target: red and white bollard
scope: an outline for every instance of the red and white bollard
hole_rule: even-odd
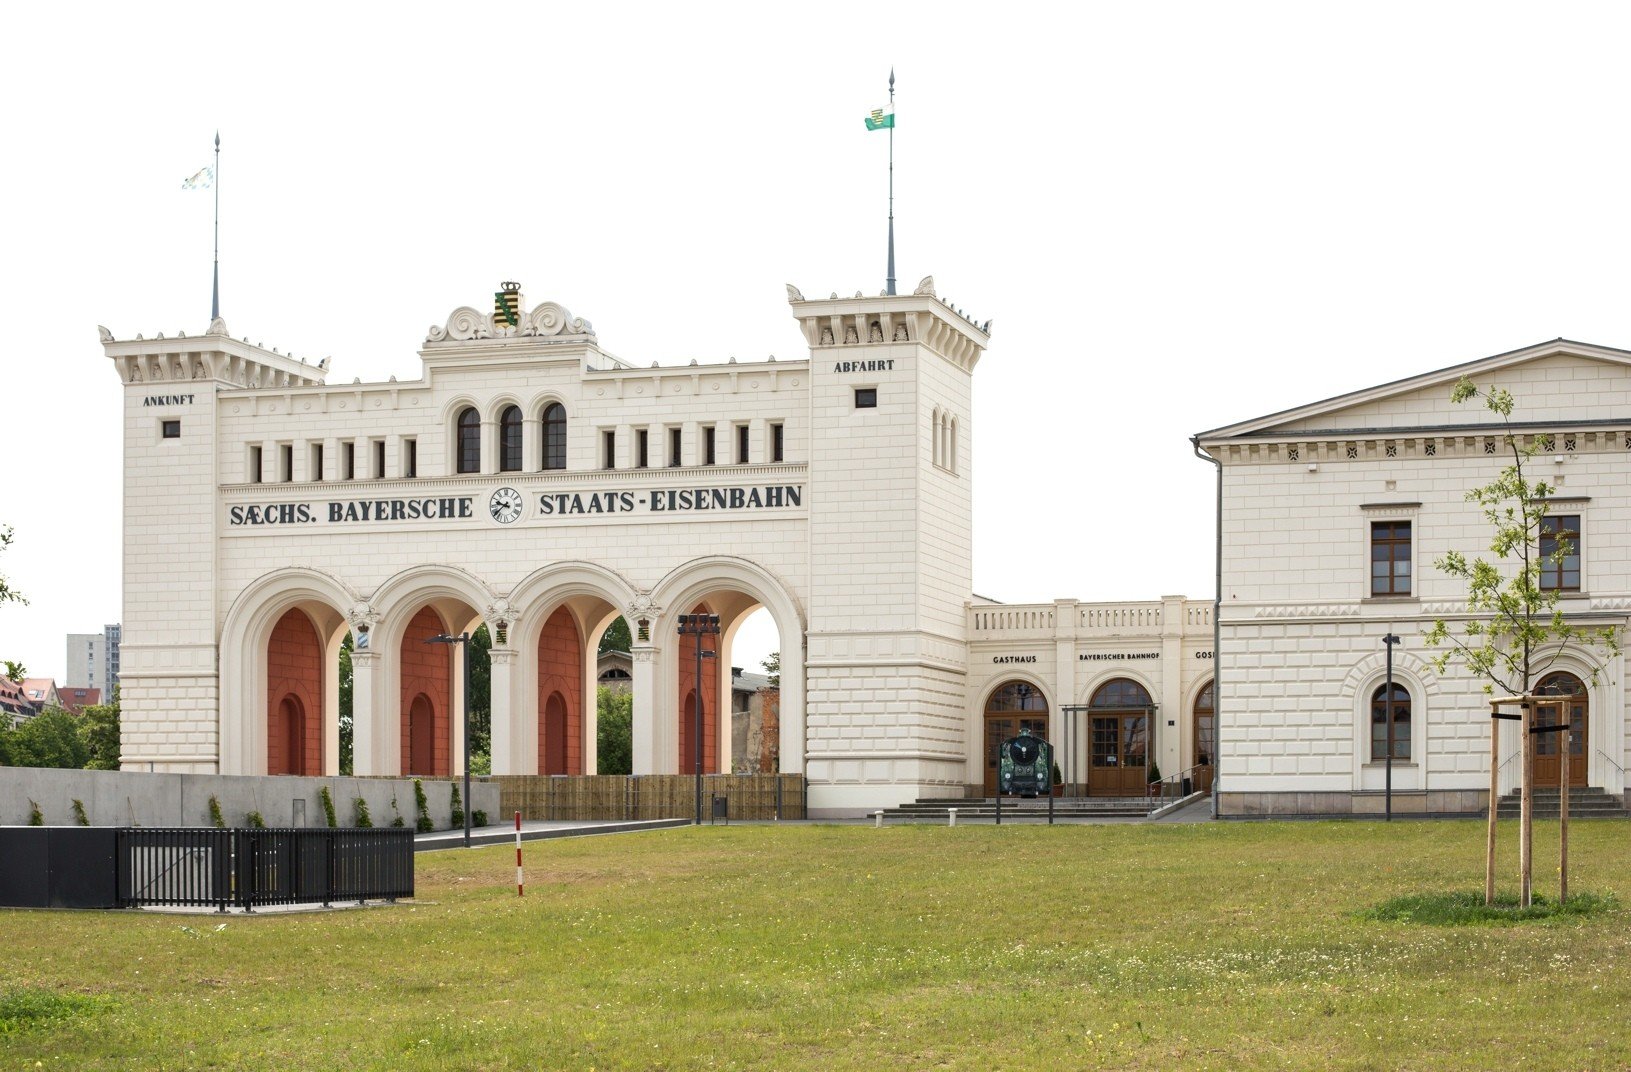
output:
[[[518,896],[524,896],[524,875],[522,861],[521,826],[521,811],[514,812],[516,839],[516,876]]]

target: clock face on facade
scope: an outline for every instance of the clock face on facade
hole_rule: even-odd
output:
[[[503,487],[496,490],[491,496],[489,507],[491,515],[499,524],[509,524],[519,519],[523,511],[523,500],[521,495],[515,488]]]

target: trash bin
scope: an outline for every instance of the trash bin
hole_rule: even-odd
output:
[[[716,822],[724,818],[728,826],[728,796],[716,794],[712,796],[712,819]]]

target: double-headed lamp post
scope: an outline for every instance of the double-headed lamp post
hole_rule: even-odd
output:
[[[469,726],[471,699],[470,633],[466,632],[456,635],[442,633],[427,639],[426,643],[451,644],[464,645],[463,753],[464,757],[463,788],[464,847],[469,848],[471,844],[471,826],[472,804],[471,800],[470,741]]]
[[[1384,716],[1386,720],[1385,793],[1385,821],[1391,821],[1392,813],[1392,776],[1395,745],[1393,666],[1393,646],[1402,642],[1400,638],[1390,632],[1384,636],[1383,641],[1386,651],[1386,679],[1384,709]]]
[[[678,635],[683,636],[694,636],[696,650],[694,732],[695,782],[695,824],[701,825],[703,816],[702,801],[703,779],[703,728],[704,724],[702,662],[704,657],[717,657],[717,651],[704,652],[702,645],[702,636],[718,636],[720,632],[720,620],[717,615],[705,614],[681,614],[678,619]]]

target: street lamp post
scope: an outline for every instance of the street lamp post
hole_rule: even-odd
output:
[[[464,847],[469,848],[471,844],[471,819],[472,815],[469,724],[471,699],[470,633],[466,632],[457,635],[439,634],[428,639],[425,643],[459,644],[464,647],[463,752],[464,756],[463,791]]]
[[[1392,812],[1392,777],[1395,742],[1393,678],[1393,646],[1401,642],[1400,637],[1389,632],[1383,639],[1386,652],[1386,677],[1384,711],[1386,722],[1385,793],[1385,821],[1391,822]]]
[[[720,620],[718,615],[704,614],[681,614],[678,620],[678,632],[680,636],[695,636],[696,651],[694,729],[695,823],[701,826],[703,814],[702,800],[703,792],[703,695],[702,662],[704,657],[717,657],[717,651],[704,652],[702,645],[702,636],[709,635],[717,637],[720,633]]]

